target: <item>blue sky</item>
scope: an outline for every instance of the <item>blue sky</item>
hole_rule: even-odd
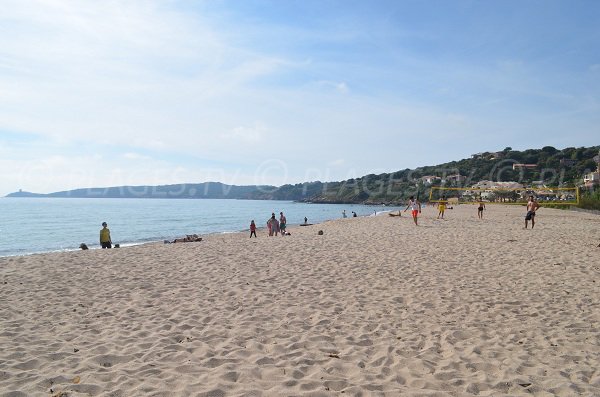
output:
[[[216,180],[233,184],[280,184],[316,180],[335,180],[457,160],[485,150],[540,148],[549,144],[558,148],[599,145],[600,132],[600,2],[594,1],[195,1],[94,2],[43,0],[3,0],[0,18],[0,196],[19,189],[44,192],[94,186],[177,183]]]

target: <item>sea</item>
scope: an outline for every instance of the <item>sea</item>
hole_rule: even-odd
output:
[[[290,226],[304,223],[305,216],[313,224],[342,217],[343,210],[351,218],[353,210],[359,216],[367,216],[398,209],[394,207],[341,204],[316,204],[287,201],[217,199],[115,199],[93,198],[0,198],[0,257],[50,252],[78,250],[81,243],[85,243],[90,249],[99,248],[99,233],[103,221],[108,223],[113,243],[118,243],[122,247],[150,242],[169,240],[191,234],[204,235],[218,233],[230,233],[248,230],[250,221],[254,219],[258,228],[266,228],[266,222],[273,212],[278,216],[283,211]]]

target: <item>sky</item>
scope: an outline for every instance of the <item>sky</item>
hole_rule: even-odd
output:
[[[470,1],[354,0],[61,1],[57,0],[0,0],[0,196],[19,190],[45,193],[78,188],[129,185],[152,185],[214,181],[237,185],[298,183],[308,181],[333,181],[462,159],[478,152],[551,146],[560,148],[599,145],[600,137],[600,1],[517,0]]]

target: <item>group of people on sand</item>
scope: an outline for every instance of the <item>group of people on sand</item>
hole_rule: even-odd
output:
[[[525,229],[528,229],[528,222],[531,221],[531,227],[533,230],[535,223],[535,218],[536,212],[540,207],[539,203],[535,199],[533,195],[530,195],[528,199],[527,208],[527,212],[525,218]],[[421,212],[421,202],[412,195],[409,199],[408,204],[404,212],[406,212],[410,207],[413,220],[418,227],[418,217]],[[448,202],[444,196],[442,199],[437,202],[438,210],[438,214],[437,219],[444,219],[444,215]],[[483,212],[486,208],[483,200],[479,198],[478,205],[478,218],[483,220]]]
[[[266,223],[269,236],[277,236],[281,233],[281,236],[290,235],[286,230],[287,226],[287,220],[282,211],[278,220],[274,212]],[[530,220],[532,230],[535,225],[535,218],[536,212],[540,207],[539,203],[535,200],[534,195],[530,195],[527,204],[527,212],[525,218],[525,229],[527,229]],[[409,199],[408,204],[404,211],[411,209],[412,218],[416,226],[418,226],[418,218],[422,210],[421,202],[412,195]],[[100,231],[100,244],[103,249],[108,249],[112,248],[112,241],[110,231],[106,222],[102,222],[103,227]],[[196,242],[202,241],[202,238],[195,234],[169,241],[165,239],[165,243]],[[444,215],[448,202],[444,196],[437,204],[438,208],[438,215],[437,219],[444,219]],[[484,201],[480,199],[478,202],[478,218],[483,220],[483,211],[486,209]],[[257,238],[256,231],[257,227],[253,219],[250,224],[250,238],[254,237]],[[352,216],[357,217],[356,213],[352,210]],[[347,217],[344,209],[343,218]],[[306,225],[308,220],[304,218]]]
[[[277,236],[281,233],[281,236],[290,235],[290,233],[286,231],[287,225],[287,220],[283,212],[281,212],[278,220],[274,212],[273,212],[271,216],[266,223],[268,232],[268,236]],[[256,239],[257,237],[256,232],[257,228],[254,220],[252,220],[250,224],[250,239],[253,235]],[[305,220],[306,223],[306,217]]]

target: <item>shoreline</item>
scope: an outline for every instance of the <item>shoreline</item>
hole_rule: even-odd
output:
[[[33,252],[20,254],[6,255],[0,255],[0,258],[25,257],[36,255],[41,255],[59,253],[65,253],[83,251],[78,247],[76,248],[62,249],[47,251]],[[120,248],[115,248],[113,242],[113,249],[118,249],[157,244],[164,244],[164,241],[170,241],[176,238],[184,237],[184,235],[180,236],[172,237],[169,239],[153,240],[134,242],[116,243],[120,245]],[[249,229],[245,230],[229,231],[203,233],[205,234],[198,234],[198,236],[203,238],[211,236],[244,234],[247,230],[249,234]],[[99,244],[91,246],[88,245],[89,251],[102,250]],[[316,223],[309,225],[317,225],[334,220],[336,219],[329,219]],[[257,227],[257,231],[266,231],[267,227]],[[301,224],[287,224],[291,227],[301,226]],[[169,243],[172,244],[186,244],[184,243]],[[371,215],[362,215],[365,216],[373,216]]]
[[[22,253],[23,254],[0,255],[0,258],[25,257],[36,255],[59,253],[77,252],[82,250],[78,247],[74,248],[60,249],[45,251]],[[167,239],[150,240],[119,243],[121,247],[119,249],[137,246],[142,246],[163,243],[167,240],[171,241],[176,238],[179,238],[185,235],[179,236],[172,236]],[[243,234],[247,232],[249,233],[249,229],[217,232],[212,232],[201,234],[196,233],[202,238],[214,235]],[[562,211],[566,210],[594,215],[600,215],[600,211],[588,210],[576,208],[564,208],[542,207],[542,208]],[[359,215],[357,218],[382,216],[399,210],[395,209],[393,210],[383,210],[375,213]],[[346,218],[338,218],[328,219],[309,225],[317,225],[332,221],[346,219],[352,219],[351,215]],[[518,205],[510,204],[496,204],[489,204],[500,207],[515,207]],[[424,203],[424,209],[435,209],[436,205],[428,203]],[[88,245],[89,250],[101,250],[101,246],[95,244],[92,246]],[[476,203],[462,203],[455,206],[471,206],[476,205]],[[295,227],[303,225],[299,223],[297,224],[288,224],[288,227]],[[257,227],[257,231],[266,231],[267,227]],[[410,217],[410,213],[406,212],[405,216]],[[524,206],[525,204],[519,205]]]

